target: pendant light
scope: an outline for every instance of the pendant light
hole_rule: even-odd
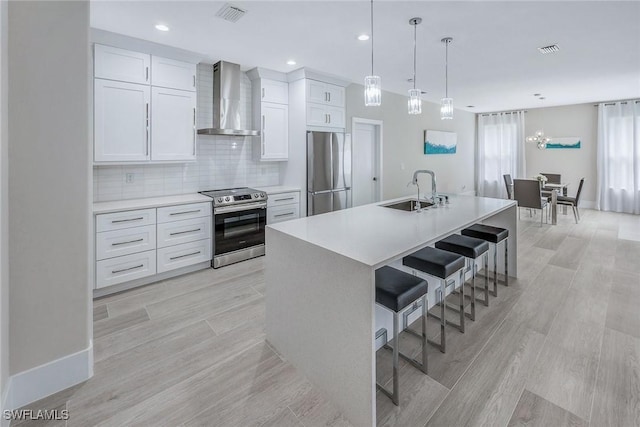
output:
[[[416,17],[409,20],[409,24],[414,27],[414,38],[413,61],[413,89],[409,89],[408,110],[408,114],[413,115],[417,115],[422,113],[421,107],[422,105],[421,94],[421,90],[416,88],[416,57],[417,47],[416,38],[417,26],[422,22],[422,18]]]
[[[441,105],[441,120],[447,120],[453,119],[453,99],[448,97],[448,45],[454,40],[450,37],[447,37],[440,40],[445,44],[445,96],[442,100]]]
[[[365,106],[381,106],[381,80],[379,76],[374,75],[374,47],[373,40],[374,42],[373,31],[373,0],[370,1],[370,12],[371,26],[370,30],[371,36],[370,38],[371,42],[371,75],[365,77],[364,83],[365,89],[364,94],[365,102]]]

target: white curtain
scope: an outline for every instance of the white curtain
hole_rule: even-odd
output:
[[[598,107],[597,184],[597,209],[610,211],[640,214],[640,101],[625,101],[627,102],[601,103]]]
[[[503,175],[509,173],[513,179],[526,177],[525,162],[524,110],[518,112],[478,115],[478,126],[477,133],[478,137],[477,168],[477,183],[479,196],[498,198],[507,198]]]

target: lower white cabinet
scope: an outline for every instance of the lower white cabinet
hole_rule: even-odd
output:
[[[159,274],[167,271],[210,260],[212,247],[210,238],[193,242],[161,248],[157,250],[157,255],[158,263],[157,270]]]
[[[124,229],[97,233],[96,238],[96,258],[98,261],[119,256],[152,250],[156,249],[156,225],[148,225]]]
[[[272,224],[298,218],[300,217],[300,191],[294,191],[292,192],[269,194],[267,202],[267,224]]]
[[[149,276],[156,274],[156,249],[144,252],[138,253],[102,260],[96,262],[96,288],[102,288]]]
[[[207,239],[211,238],[211,216],[198,218],[157,224],[157,247],[160,248],[189,242],[197,240]]]

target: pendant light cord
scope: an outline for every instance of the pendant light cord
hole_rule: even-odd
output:
[[[373,22],[374,24],[373,17],[373,0],[371,0],[370,12],[370,16],[371,44],[371,74],[373,77],[374,73],[374,37]]]
[[[448,98],[448,48],[449,40],[445,41],[445,98]]]
[[[413,51],[414,49],[413,56],[413,88],[415,91],[416,87],[416,57],[417,47],[416,38],[417,28],[417,24],[414,24],[414,42]]]

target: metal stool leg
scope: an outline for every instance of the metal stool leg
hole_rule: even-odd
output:
[[[398,376],[399,354],[399,333],[398,328],[399,318],[398,320],[399,314],[394,312],[393,321],[393,327],[394,343],[392,360],[393,366],[393,393],[391,397],[392,401],[396,406],[399,405],[399,385]]]
[[[509,286],[508,264],[508,238],[507,238],[504,240],[505,244],[505,286]]]
[[[469,261],[472,273],[472,277],[471,298],[471,317],[470,315],[471,320],[475,321],[475,316],[476,312],[475,307],[476,295],[475,290],[476,292],[475,283],[475,275],[476,271],[475,264],[475,260],[473,259],[469,259]]]
[[[460,272],[460,291],[459,295],[460,315],[460,325],[459,329],[462,334],[465,330],[465,319],[464,298],[465,276],[464,271],[464,267]]]
[[[485,283],[484,290],[484,304],[485,306],[489,306],[489,283],[488,262],[489,254],[488,250],[485,254],[484,259],[484,279]]]
[[[493,245],[494,247],[493,267],[494,271],[494,287],[493,294],[496,298],[498,296],[497,283],[498,285],[497,272],[497,253],[498,249],[497,244],[497,243]]]

